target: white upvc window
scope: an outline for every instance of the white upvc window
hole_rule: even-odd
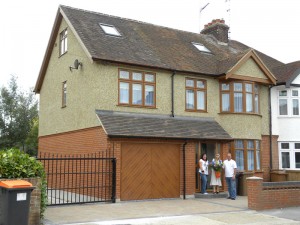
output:
[[[278,93],[278,115],[281,117],[299,117],[300,115],[300,107],[299,109],[300,101],[300,89],[286,89],[284,90],[279,90]]]
[[[300,142],[279,142],[279,163],[280,169],[293,170],[300,170]]]

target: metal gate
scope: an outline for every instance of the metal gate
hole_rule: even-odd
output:
[[[47,178],[47,187],[48,205],[56,205],[75,204],[99,202],[115,202],[116,184],[116,159],[109,156],[108,151],[103,152],[98,152],[93,154],[71,155],[62,155],[50,153],[43,153],[39,155],[38,159],[44,166]]]

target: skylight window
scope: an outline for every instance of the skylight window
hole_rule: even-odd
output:
[[[207,53],[211,53],[211,51],[202,44],[198,43],[193,43],[193,44],[199,51]]]
[[[106,34],[116,36],[121,36],[121,35],[117,29],[112,25],[103,24],[99,24],[102,29]]]

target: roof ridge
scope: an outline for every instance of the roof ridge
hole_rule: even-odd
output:
[[[181,30],[176,28],[166,27],[168,26],[159,25],[147,22],[134,19],[127,18],[103,13],[90,10],[87,10],[74,7],[63,5],[59,5],[60,8],[63,7],[80,11],[96,14],[100,15],[107,16],[114,18],[125,20],[142,24],[150,25],[163,28],[169,29],[182,32],[194,34],[201,36],[211,36],[209,35],[202,34],[200,33],[196,33],[191,31]]]

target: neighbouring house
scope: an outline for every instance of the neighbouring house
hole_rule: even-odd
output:
[[[299,107],[300,99],[300,61],[296,61],[276,68],[276,77],[278,78],[277,85],[271,88],[272,110],[272,134],[278,136],[278,143],[274,143],[278,146],[278,152],[274,152],[275,156],[279,160],[275,160],[273,168],[276,169],[285,170],[288,174],[288,180],[300,180],[300,131],[299,133],[300,121]]]
[[[35,92],[40,95],[39,152],[65,153],[69,154],[90,153],[106,149],[112,150],[117,158],[116,193],[118,200],[191,197],[200,190],[200,181],[197,166],[200,154],[206,152],[210,161],[218,151],[224,159],[227,152],[231,152],[240,172],[251,172],[267,181],[270,179],[271,145],[277,153],[277,147],[273,143],[277,142],[278,135],[270,136],[269,96],[271,86],[276,84],[273,68],[285,65],[279,61],[239,42],[228,39],[228,27],[223,20],[214,20],[205,26],[201,33],[192,33],[142,22],[64,6],[60,6],[55,21],[47,49],[35,87]]]

